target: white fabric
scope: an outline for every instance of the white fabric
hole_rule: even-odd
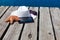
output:
[[[34,20],[37,16],[32,14],[31,15]]]
[[[18,9],[18,10],[12,12],[11,15],[14,15],[20,17],[31,17],[30,13],[28,9],[28,7],[24,6],[20,6]]]
[[[10,16],[14,16],[23,17],[32,17],[34,20],[36,17],[36,15],[31,14],[28,9],[28,7],[24,6],[20,6],[18,9],[18,10],[12,12]]]

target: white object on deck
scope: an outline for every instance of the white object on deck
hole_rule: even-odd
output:
[[[31,14],[31,17],[34,19],[38,16]]]
[[[36,16],[30,13],[28,9],[28,7],[24,6],[20,6],[18,9],[18,10],[12,12],[10,16],[14,16],[23,17],[32,17],[34,20],[36,17]]]

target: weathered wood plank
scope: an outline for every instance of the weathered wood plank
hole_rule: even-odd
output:
[[[15,23],[12,25],[11,24],[6,34],[3,39],[4,40],[18,40],[22,27],[22,24],[18,24],[17,22]],[[16,9],[15,7],[14,9],[12,10]],[[18,6],[14,6],[16,7]]]
[[[0,18],[2,16],[4,12],[8,9],[9,6],[0,6]]]
[[[21,40],[37,40],[37,17],[34,21],[34,23],[26,23],[22,33]],[[37,11],[36,10],[38,11],[38,7],[32,7],[29,9]]]
[[[0,38],[8,25],[9,24],[4,21],[8,16],[9,16],[12,11],[17,9],[17,7],[10,7],[9,9],[0,20]]]
[[[17,22],[15,23],[9,27],[9,28],[6,34],[3,39],[4,40],[18,40],[19,36],[20,33],[22,28],[22,24],[18,24]]]
[[[39,40],[54,40],[54,36],[52,26],[49,13],[49,8],[47,7],[40,7],[40,21],[39,34]]]
[[[51,13],[52,17],[53,25],[55,32],[57,40],[60,40],[60,9],[58,8],[50,8]]]
[[[0,13],[7,7],[4,6],[0,6]]]

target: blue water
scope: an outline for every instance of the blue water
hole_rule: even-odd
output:
[[[25,6],[23,5],[28,6],[37,6],[41,7],[39,6],[48,7],[60,7],[60,0],[0,0],[0,7],[1,5],[4,6]]]

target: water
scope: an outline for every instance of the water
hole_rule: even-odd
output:
[[[39,6],[48,7],[60,7],[60,0],[0,0],[0,7],[1,5],[4,6],[36,6],[41,7]]]

